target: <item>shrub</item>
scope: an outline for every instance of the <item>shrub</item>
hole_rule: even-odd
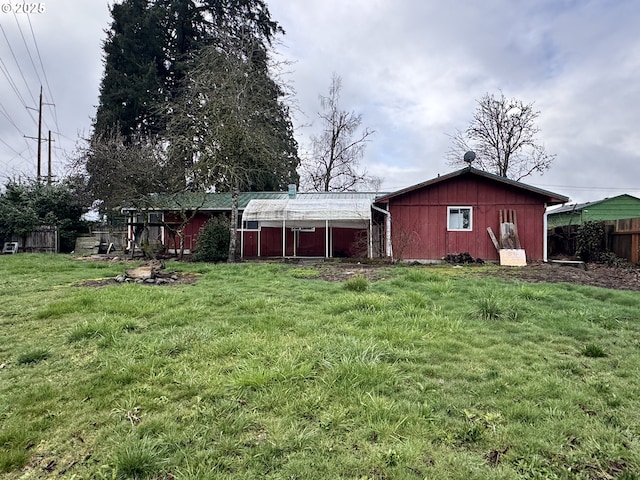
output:
[[[228,257],[230,238],[230,227],[229,220],[225,217],[219,216],[210,219],[201,229],[199,233],[196,246],[192,257],[193,261],[204,262],[218,262],[225,261]]]
[[[592,221],[586,221],[578,228],[576,244],[576,255],[586,262],[597,260],[604,251],[605,235],[604,225],[602,222]]]
[[[632,265],[627,260],[623,258],[617,257],[615,253],[611,252],[604,252],[599,255],[598,260],[599,262],[607,265],[613,267],[628,267]]]

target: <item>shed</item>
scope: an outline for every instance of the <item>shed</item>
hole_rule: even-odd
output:
[[[128,244],[130,249],[132,243],[139,244],[140,231],[143,224],[147,226],[150,241],[164,245],[169,252],[176,253],[179,249],[178,241],[173,234],[174,229],[183,224],[183,253],[190,254],[195,247],[198,235],[204,224],[212,217],[222,215],[229,217],[232,209],[232,194],[227,192],[194,192],[175,195],[154,195],[147,202],[147,207],[142,212],[139,208],[131,207],[122,209],[126,216]],[[239,216],[252,199],[283,199],[288,197],[287,192],[240,192],[238,199]],[[189,220],[184,225],[185,218]]]
[[[468,167],[377,198],[376,202],[390,213],[393,253],[394,259],[408,261],[441,261],[447,254],[468,253],[473,257],[494,261],[499,260],[499,255],[487,231],[488,226],[495,232],[500,231],[500,212],[506,210],[516,213],[519,239],[529,261],[538,261],[546,259],[546,239],[545,210],[547,206],[568,202],[567,197],[470,167]]]
[[[238,240],[241,256],[247,258],[282,257],[361,257],[382,255],[384,251],[381,238],[383,230],[384,216],[371,205],[378,194],[365,192],[320,192],[306,193],[284,192],[240,192],[238,199],[239,216],[238,231]],[[191,193],[171,196],[158,195],[149,199],[147,208],[143,210],[132,207],[123,210],[127,217],[129,248],[134,243],[139,245],[142,227],[146,226],[149,242],[161,245],[170,253],[177,253],[179,249],[179,239],[171,233],[181,226],[184,248],[183,253],[188,254],[195,248],[200,230],[209,219],[218,215],[230,216],[232,205],[231,193]]]

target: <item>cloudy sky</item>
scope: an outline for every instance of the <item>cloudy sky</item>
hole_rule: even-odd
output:
[[[361,114],[364,125],[375,131],[362,162],[369,172],[383,178],[382,190],[394,191],[454,170],[444,158],[450,146],[449,135],[468,126],[479,98],[488,93],[515,97],[540,109],[538,140],[558,158],[544,176],[528,177],[524,182],[571,197],[572,201],[588,201],[625,193],[640,196],[640,33],[640,8],[636,0],[465,0],[454,2],[423,0],[267,0],[273,18],[287,31],[277,48],[281,58],[290,62],[286,79],[295,90],[297,133],[302,155],[314,130],[318,128],[319,95],[327,93],[333,72],[342,77],[341,108]],[[37,136],[37,107],[40,84],[45,94],[43,111],[44,132],[54,131],[53,169],[56,176],[64,174],[65,157],[72,155],[78,138],[89,133],[102,73],[101,45],[110,22],[108,6],[113,0],[46,0],[41,3],[43,12],[26,15],[7,0],[0,0],[0,180],[36,174],[36,141],[26,137]],[[43,175],[46,171],[47,148],[43,145]]]

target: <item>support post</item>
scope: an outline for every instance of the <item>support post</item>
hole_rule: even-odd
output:
[[[544,207],[545,210],[543,216],[543,260],[545,263],[548,262],[548,231],[547,233],[548,225],[548,218],[547,205],[545,202]]]
[[[282,257],[285,258],[286,256],[286,221],[287,220],[283,219],[282,224]]]
[[[329,243],[330,236],[329,235],[329,225],[328,220],[325,220],[325,257],[329,259],[329,252],[330,248]]]
[[[41,180],[41,157],[42,129],[42,85],[40,89],[39,104],[39,108],[38,131],[38,138],[37,143],[38,141],[37,160],[37,179],[39,183]]]

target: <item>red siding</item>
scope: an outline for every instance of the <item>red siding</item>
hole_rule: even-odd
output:
[[[448,254],[468,252],[471,256],[489,260],[498,260],[498,254],[487,232],[487,227],[491,227],[495,234],[499,236],[499,210],[504,209],[516,210],[519,238],[529,260],[543,260],[543,229],[544,199],[530,191],[493,181],[485,178],[471,175],[455,177],[442,182],[426,186],[389,199],[392,222],[392,237],[394,254],[405,259],[438,260]],[[469,206],[473,208],[472,231],[447,231],[447,210],[448,206]]]
[[[312,257],[324,257],[326,253],[326,228],[317,228],[312,232],[301,231],[297,233],[297,244],[294,251],[295,234],[290,228],[286,228],[286,247],[285,256]],[[331,232],[332,238],[332,250],[328,253],[333,257],[349,257],[363,254],[356,249],[356,243],[360,235],[366,235],[366,230],[342,228],[332,228]],[[260,232],[260,257],[282,257],[282,228],[276,227],[263,227]],[[258,231],[247,231],[244,235],[244,257],[257,257]]]
[[[261,229],[259,236],[258,231],[244,231],[244,257],[258,257],[258,239],[260,239],[260,257],[282,257],[282,229],[277,227],[271,228],[266,227]],[[359,236],[366,235],[366,230],[358,229],[332,228],[332,244],[333,248],[329,256],[340,257],[349,257],[361,254],[354,246]],[[302,257],[309,256],[324,257],[326,253],[325,245],[326,239],[326,228],[316,228],[314,232],[298,232],[298,242],[295,249],[295,255]],[[197,238],[201,228],[212,216],[208,214],[200,212],[188,223],[184,230],[184,249],[192,251],[196,246]],[[288,227],[286,233],[286,249],[285,256],[294,256],[294,232]],[[175,248],[174,240],[167,229],[165,243],[170,250]],[[181,221],[178,217],[169,213],[165,213],[165,222],[169,223]],[[238,231],[238,249],[241,248],[241,238],[242,232]]]
[[[202,212],[198,212],[190,222],[186,226],[184,230],[184,248],[187,250],[193,251],[196,245],[196,240],[200,230],[205,223],[211,218],[210,214]],[[165,213],[165,223],[177,222],[181,222],[181,220],[177,215],[173,215],[170,213]],[[167,235],[166,241],[168,248],[172,249],[175,248],[173,239],[167,230],[166,236]]]

